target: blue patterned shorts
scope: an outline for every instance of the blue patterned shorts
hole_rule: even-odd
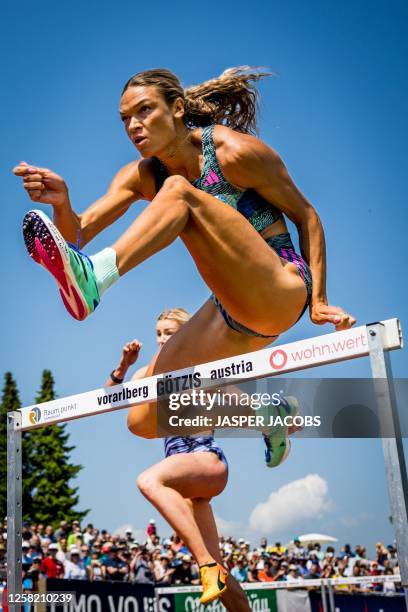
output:
[[[304,281],[307,291],[307,299],[302,312],[298,319],[299,320],[309,305],[312,293],[312,276],[311,271],[308,265],[302,257],[294,251],[294,247],[289,233],[284,233],[268,238],[266,241],[276,252],[279,256],[287,261],[295,264],[303,281]],[[212,293],[211,299],[217,307],[228,326],[236,331],[250,336],[268,338],[275,338],[278,336],[266,336],[254,331],[234,320],[226,310],[216,296]]]
[[[223,451],[215,442],[214,438],[211,436],[187,436],[183,437],[179,436],[172,436],[164,438],[165,454],[166,457],[177,454],[182,453],[209,452],[215,453],[222,462],[228,467],[228,463]]]

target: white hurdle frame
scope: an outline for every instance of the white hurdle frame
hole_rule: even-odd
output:
[[[401,575],[408,610],[408,479],[393,383],[389,351],[402,348],[403,342],[400,321],[394,318],[279,346],[272,346],[262,350],[187,368],[107,388],[99,389],[23,408],[8,414],[7,453],[8,478],[7,507],[7,587],[10,594],[22,593],[22,484],[21,441],[22,432],[47,425],[118,410],[142,403],[151,402],[157,400],[157,383],[162,384],[169,378],[197,375],[202,379],[211,380],[211,371],[229,367],[232,372],[230,378],[246,380],[262,378],[353,359],[369,356],[373,379],[381,379],[376,395],[381,404],[381,412],[388,421],[387,432],[392,425],[393,437],[382,440],[391,511],[396,538]],[[9,611],[21,610],[20,604],[9,604]],[[204,384],[202,388],[219,384],[219,379]],[[246,369],[240,364],[252,364]]]

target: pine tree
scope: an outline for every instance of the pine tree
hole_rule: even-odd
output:
[[[78,487],[71,487],[69,481],[78,475],[83,466],[70,463],[70,454],[75,447],[69,445],[69,435],[66,431],[66,424],[44,426],[26,433],[27,457],[30,463],[24,475],[27,481],[32,499],[30,507],[23,507],[24,517],[28,520],[38,523],[50,524],[56,526],[62,519],[70,522],[75,519],[81,521],[88,514],[89,510],[81,511],[74,509],[79,500]],[[41,389],[35,400],[37,404],[55,399],[54,380],[50,370],[43,370]]]
[[[0,519],[6,516],[7,510],[7,412],[19,409],[21,406],[19,395],[16,383],[11,373],[7,372],[4,377],[4,385],[2,395],[2,400],[0,406]]]

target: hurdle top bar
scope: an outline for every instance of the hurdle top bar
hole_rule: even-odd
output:
[[[196,383],[195,387],[206,388],[232,380],[247,380],[268,377],[357,358],[368,356],[369,352],[367,324],[350,329],[319,336],[215,361],[197,365],[171,372],[153,376],[107,388],[102,388],[26,407],[20,409],[21,415],[21,430],[29,430],[48,425],[130,407],[134,405],[155,401],[162,391],[169,392],[169,381],[173,392],[183,391],[183,383],[194,379]],[[403,344],[401,328],[398,318],[381,321],[383,349],[387,351],[402,348]]]

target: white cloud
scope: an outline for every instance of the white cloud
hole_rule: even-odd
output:
[[[358,526],[374,518],[374,515],[366,512],[362,512],[353,516],[347,515],[340,517],[339,522],[344,526],[350,528]]]
[[[140,529],[136,529],[133,525],[129,524],[123,524],[118,527],[114,530],[113,535],[118,535],[125,538],[126,530],[131,529],[134,541],[138,541],[141,543],[145,542],[147,537],[145,532]]]
[[[224,535],[225,537],[232,536],[239,532],[240,526],[239,522],[229,521],[217,515],[214,516],[218,531],[220,535]]]
[[[328,482],[317,474],[310,474],[305,477],[291,482],[272,492],[267,500],[256,505],[251,514],[249,520],[251,529],[265,534],[295,526],[298,521],[306,519],[316,519],[333,509],[333,505],[328,496]]]

